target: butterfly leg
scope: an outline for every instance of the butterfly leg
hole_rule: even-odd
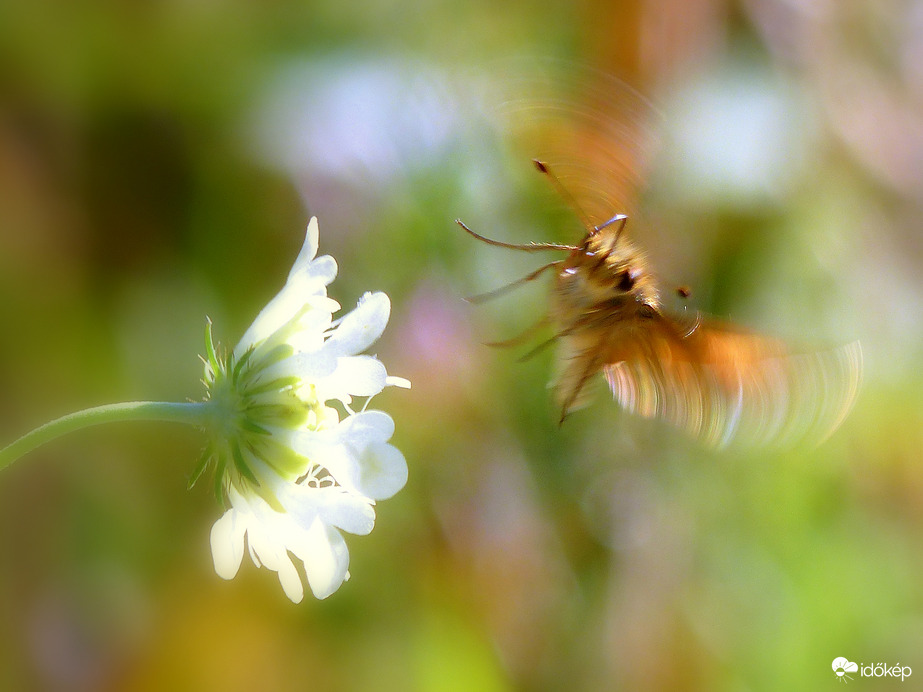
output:
[[[526,276],[491,291],[484,293],[468,297],[465,300],[470,303],[475,304],[479,304],[504,294],[511,290],[534,280],[547,270],[561,264],[563,260],[558,260],[545,265],[532,272]]]

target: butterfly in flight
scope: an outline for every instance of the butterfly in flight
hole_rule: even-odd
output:
[[[831,434],[845,418],[857,396],[861,374],[861,350],[857,342],[834,348],[798,350],[777,339],[765,337],[701,314],[690,315],[668,311],[644,252],[629,236],[627,214],[610,212],[614,198],[597,195],[584,204],[594,185],[579,186],[599,164],[562,159],[570,174],[578,170],[576,194],[566,187],[547,161],[535,159],[534,163],[581,218],[586,234],[579,246],[548,243],[511,244],[489,239],[456,220],[468,234],[490,245],[527,252],[559,252],[562,257],[501,288],[469,299],[475,303],[498,296],[551,271],[554,275],[547,315],[523,336],[493,345],[513,346],[527,340],[542,326],[551,328],[557,349],[553,389],[561,420],[589,401],[592,381],[602,375],[617,403],[625,410],[644,417],[662,419],[716,448],[735,442],[785,445],[801,440],[819,442]],[[597,137],[591,149],[597,158],[609,155],[609,193],[620,193],[638,181],[632,166],[640,147],[624,145],[617,137]],[[558,145],[571,146],[586,136],[572,129]],[[595,128],[605,117],[595,114],[590,118]],[[690,296],[687,286],[676,289],[682,298]],[[558,102],[550,109],[557,116],[563,109]],[[597,211],[609,207],[608,218]]]

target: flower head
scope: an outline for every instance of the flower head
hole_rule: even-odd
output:
[[[266,305],[230,354],[221,355],[212,342],[210,324],[206,331],[205,380],[211,412],[211,438],[193,482],[207,465],[214,465],[216,493],[231,506],[212,528],[211,543],[216,573],[229,580],[239,569],[246,540],[253,563],[277,572],[286,594],[296,603],[303,598],[303,584],[289,553],[301,560],[314,596],[325,599],[348,578],[348,551],[340,531],[365,535],[373,529],[375,500],[386,499],[402,488],[407,478],[407,465],[401,452],[388,443],[394,428],[392,419],[382,411],[352,411],[353,397],[372,397],[390,385],[409,387],[408,381],[388,376],[384,365],[373,356],[360,354],[379,338],[390,316],[390,301],[384,293],[365,293],[356,308],[338,321],[332,318],[341,306],[327,296],[326,288],[336,276],[337,265],[331,256],[317,257],[318,229],[316,218],[311,219],[302,249],[281,292]]]

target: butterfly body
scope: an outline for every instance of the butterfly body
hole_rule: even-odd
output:
[[[626,238],[621,229],[610,226],[588,234],[581,245],[569,254],[556,276],[552,311],[561,322],[571,320],[575,315],[584,311],[603,313],[609,311],[627,319],[653,309],[658,310],[660,306],[660,295],[642,252]]]
[[[555,326],[559,342],[558,374],[555,387],[558,404],[562,407],[561,420],[572,410],[586,402],[589,397],[581,395],[589,379],[603,368],[621,344],[636,343],[643,339],[650,322],[659,314],[661,302],[655,279],[649,270],[644,253],[624,234],[625,218],[621,216],[620,223],[592,229],[577,248],[571,251],[556,274],[551,295],[549,316]]]

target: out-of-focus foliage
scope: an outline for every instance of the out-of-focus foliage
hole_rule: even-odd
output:
[[[38,452],[0,477],[0,689],[662,690],[819,689],[833,685],[832,659],[909,665],[923,677],[923,285],[918,268],[923,260],[923,7],[919,3],[686,0],[582,3],[196,2],[0,3],[0,427],[4,441],[69,410],[117,400],[199,398],[201,332],[207,314],[224,343],[234,343],[261,305],[280,287],[311,212],[321,217],[321,248],[341,265],[333,297],[350,306],[367,288],[388,291],[395,309],[379,353],[391,372],[413,380],[412,392],[389,391],[374,403],[391,414],[412,473],[406,490],[382,507],[374,534],[351,541],[352,580],[328,601],[291,606],[272,575],[247,566],[233,583],[213,575],[207,529],[220,511],[206,490],[184,490],[202,443],[194,431],[140,425],[81,433]],[[475,309],[461,298],[503,284],[537,266],[534,258],[480,245],[453,227],[455,217],[503,241],[575,241],[581,230],[528,165],[496,155],[501,146],[474,117],[471,86],[491,84],[495,62],[526,54],[590,65],[624,79],[659,104],[665,150],[651,176],[636,233],[666,285],[689,284],[695,307],[797,342],[863,342],[867,373],[858,405],[841,430],[816,450],[712,453],[658,423],[628,418],[604,397],[559,427],[547,391],[551,354],[516,363],[523,351],[488,350],[481,342],[509,336],[542,314],[546,290],[539,284]]]

